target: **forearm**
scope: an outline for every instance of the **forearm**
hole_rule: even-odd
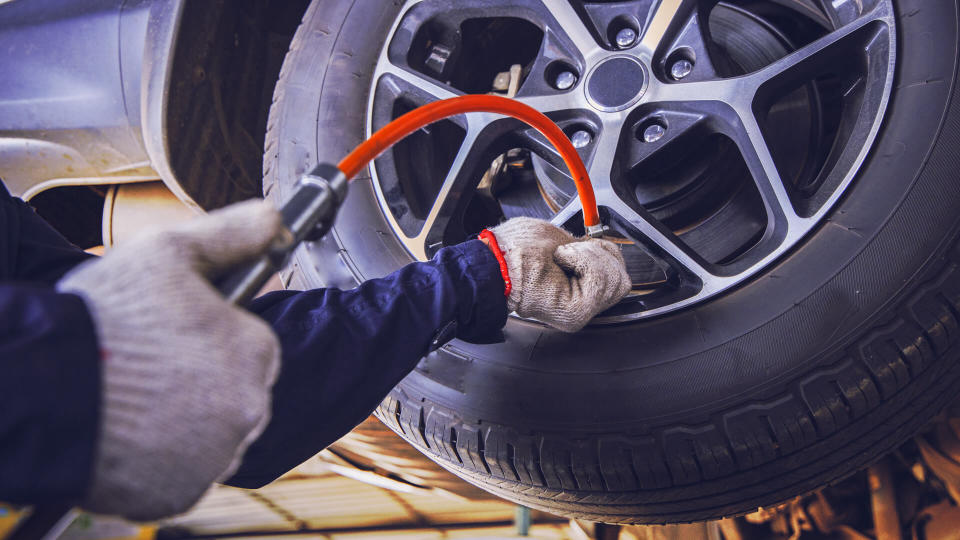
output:
[[[0,500],[24,504],[80,499],[89,483],[98,424],[100,385],[99,354],[94,327],[84,302],[75,295],[57,293],[51,289],[16,285],[0,285],[0,369],[4,370],[0,382],[0,486]]]
[[[384,278],[369,281],[349,292],[332,289],[274,293],[255,302],[252,309],[273,324],[283,347],[283,368],[274,389],[273,418],[267,429],[247,453],[242,467],[229,483],[248,487],[265,484],[336,440],[368,416],[396,383],[412,370],[429,349],[439,331],[454,323],[456,330],[447,337],[479,338],[502,328],[507,315],[503,281],[495,259],[481,242],[475,241],[442,250],[433,261],[412,264]]]

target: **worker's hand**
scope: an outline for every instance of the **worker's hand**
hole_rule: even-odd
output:
[[[233,473],[248,445],[261,433],[269,418],[271,388],[279,368],[279,342],[270,327],[260,319],[227,303],[209,282],[234,265],[258,255],[282,229],[278,213],[261,201],[250,201],[196,219],[172,229],[147,234],[73,270],[58,285],[59,291],[79,294],[85,300],[94,321],[102,354],[102,390],[101,421],[91,488],[81,506],[94,513],[115,514],[137,521],[153,520],[187,511],[214,482]]]
[[[563,331],[572,332],[580,330],[597,314],[621,300],[631,290],[631,283],[619,246],[608,241],[586,238],[577,239],[566,231],[547,222],[531,218],[515,218],[491,229],[503,254],[513,287],[508,298],[508,308],[522,317],[534,318]]]

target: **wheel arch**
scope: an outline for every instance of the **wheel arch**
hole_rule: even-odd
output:
[[[180,199],[193,208],[206,210],[260,195],[262,171],[261,159],[266,120],[280,64],[296,26],[307,6],[305,1],[252,0],[207,2],[196,0],[152,2],[145,37],[140,101],[141,129],[145,148],[153,167],[163,181]],[[271,17],[263,17],[269,9]]]

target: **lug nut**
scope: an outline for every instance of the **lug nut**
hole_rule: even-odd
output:
[[[673,63],[670,68],[670,74],[674,80],[680,80],[688,76],[692,72],[694,65],[690,60],[684,59],[680,59]]]
[[[592,137],[591,133],[585,130],[579,130],[571,134],[570,139],[573,146],[578,149],[581,149],[589,145],[592,141]]]
[[[616,44],[620,49],[625,49],[633,46],[637,38],[637,33],[633,28],[625,27],[623,29],[619,30],[615,38]]]
[[[555,82],[555,87],[560,90],[567,90],[571,88],[576,84],[577,80],[577,75],[572,72],[568,71],[561,71],[557,76]]]
[[[648,143],[653,143],[659,141],[665,135],[666,129],[664,126],[658,123],[653,123],[645,128],[643,134],[643,140]]]

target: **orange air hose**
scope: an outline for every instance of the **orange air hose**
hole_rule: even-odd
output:
[[[586,169],[578,153],[562,130],[545,115],[529,106],[509,98],[492,95],[467,95],[433,102],[405,114],[389,123],[356,148],[339,163],[338,167],[348,178],[352,178],[383,152],[407,136],[427,125],[455,115],[473,112],[500,113],[520,120],[539,130],[559,152],[574,180],[581,201],[585,228],[597,227],[600,223],[595,195]]]

